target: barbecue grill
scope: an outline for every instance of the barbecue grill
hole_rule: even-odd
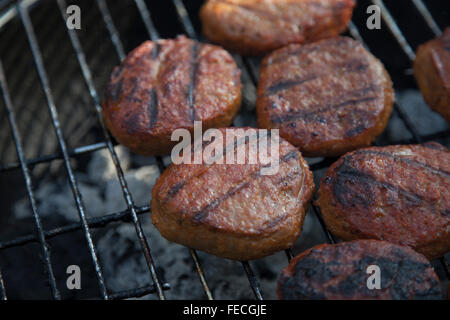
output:
[[[45,269],[47,280],[42,286],[48,286],[52,297],[56,299],[63,299],[55,270],[57,263],[51,253],[50,240],[60,237],[69,237],[77,232],[83,235],[94,271],[94,277],[99,295],[90,298],[113,299],[126,299],[154,295],[160,299],[166,299],[166,290],[170,290],[170,279],[163,280],[158,269],[158,257],[152,254],[152,241],[144,233],[140,216],[149,217],[150,206],[136,206],[115,148],[116,144],[107,131],[101,113],[101,93],[112,66],[124,59],[127,51],[146,39],[156,40],[161,37],[172,37],[180,32],[204,42],[197,16],[201,1],[147,1],[143,0],[115,1],[98,0],[92,1],[40,0],[0,0],[0,110],[2,127],[10,129],[10,133],[0,135],[0,173],[3,179],[23,179],[33,218],[33,229],[5,240],[0,234],[0,297],[6,300],[10,289],[7,276],[2,277],[2,251],[35,243],[32,249],[40,251],[40,264]],[[446,21],[450,21],[450,8],[447,4],[430,1],[426,4],[421,0],[391,1],[359,1],[348,30],[349,35],[360,41],[384,62],[392,77],[397,91],[417,90],[411,71],[412,62],[415,58],[414,47],[441,33]],[[148,285],[116,293],[109,290],[92,232],[114,224],[132,223],[135,230],[148,271]],[[89,218],[89,210],[81,194],[73,159],[81,159],[101,149],[107,150],[113,162],[127,210]],[[411,106],[407,98],[397,100],[387,131],[375,143],[381,145],[437,141],[449,147],[449,127],[419,99],[420,113]],[[78,222],[46,228],[37,204],[34,186],[42,176],[50,173],[67,176],[79,218]],[[244,99],[241,113],[250,117],[238,117],[234,125],[254,125],[254,104],[258,75],[259,58],[245,58],[233,55],[243,74]],[[195,250],[187,247],[206,298],[214,299],[204,272],[208,265],[203,265]],[[82,31],[65,29],[66,9],[69,4],[81,5]],[[256,299],[263,300],[263,291],[251,262],[242,262],[242,267]],[[365,23],[367,18],[366,7],[373,3],[381,8],[382,30],[368,30]],[[336,158],[307,159],[314,173],[320,175]],[[444,257],[433,263],[442,281],[447,282],[450,278],[449,261]],[[333,244],[337,241],[327,229],[316,206],[312,205],[308,213],[318,220],[328,242]],[[74,93],[70,82],[74,77],[80,77],[84,85],[79,89],[90,97],[85,101]],[[80,106],[75,110],[67,110],[59,106],[67,96],[74,99],[72,106]],[[166,166],[168,161],[156,156],[155,161],[161,172]],[[31,88],[27,80],[30,76],[41,85]],[[51,19],[58,20],[56,29],[46,26]],[[291,249],[285,252],[288,261],[295,255]],[[85,23],[97,26],[94,30],[86,30]],[[107,40],[98,38],[101,31],[108,35]],[[64,49],[63,42],[70,42],[70,50]],[[33,123],[39,120],[44,124],[39,127]],[[14,189],[15,183],[8,182],[9,188]],[[15,192],[2,187],[2,192]],[[133,11],[140,19],[133,20]],[[27,268],[29,262],[24,262],[23,268]],[[30,95],[28,102],[22,97]]]

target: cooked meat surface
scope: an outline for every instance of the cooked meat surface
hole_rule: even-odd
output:
[[[240,71],[229,53],[219,47],[194,41],[183,36],[174,39],[162,40],[155,42],[147,41],[131,52],[119,67],[115,67],[107,87],[103,107],[103,112],[107,126],[117,141],[126,146],[136,153],[147,155],[163,155],[169,153],[175,143],[171,141],[171,134],[175,129],[184,128],[192,131],[194,121],[202,121],[203,129],[229,126],[239,109],[241,101],[241,86]]]
[[[410,246],[430,259],[437,258],[450,251],[450,151],[436,142],[422,145],[375,147],[362,149],[346,154],[330,167],[319,188],[317,201],[327,226],[336,235],[345,240],[368,238],[385,240],[398,244]]]
[[[394,100],[394,93],[389,75],[381,63],[358,42],[346,37],[338,37],[304,45],[292,44],[276,51],[269,55],[263,60],[258,88],[257,111],[258,123],[261,128],[279,128],[281,136],[299,148],[305,156],[336,156],[360,147],[369,145],[385,129],[391,113]]]
[[[323,244],[312,248],[292,259],[288,267],[284,269],[279,280],[277,292],[280,299],[293,300],[305,299],[322,300],[397,300],[420,299],[442,299],[442,292],[438,278],[432,267],[425,257],[409,248],[377,240],[357,240],[333,245]],[[380,273],[380,289],[369,289],[367,283],[374,284],[373,279],[369,279],[374,271],[368,266],[378,266]]]
[[[269,166],[259,158],[252,165],[248,160],[243,164],[226,164],[212,163],[171,165],[159,178],[152,191],[151,214],[152,222],[162,235],[169,240],[222,257],[242,261],[260,258],[281,250],[291,247],[299,236],[304,219],[307,206],[312,196],[314,187],[313,178],[308,166],[297,149],[280,138],[279,149],[279,157],[272,163],[280,165],[276,174],[263,174],[263,169]],[[268,144],[272,145],[267,135],[260,134],[253,138],[247,139],[239,133],[236,141],[225,139],[225,129],[221,129],[224,135],[223,144],[231,155],[236,155],[240,152],[245,151],[251,141],[266,139]],[[238,133],[238,128],[227,129],[227,132]],[[215,154],[220,158],[226,152],[222,151]],[[248,154],[255,155],[255,149]]]
[[[432,109],[439,113],[450,123],[450,27],[448,27],[441,36],[429,41],[418,48],[414,65],[414,72],[417,82],[425,100]]]
[[[350,0],[210,0],[205,3],[200,12],[200,16],[203,23],[203,33],[210,40],[238,53],[246,55],[258,55],[281,47],[291,43],[302,43],[311,42],[321,39],[336,36],[345,30],[351,18],[353,9],[356,1]]]

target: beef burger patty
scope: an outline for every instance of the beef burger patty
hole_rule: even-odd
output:
[[[414,65],[414,72],[417,82],[425,100],[432,109],[439,113],[450,123],[450,27],[448,27],[441,36],[429,41],[418,48],[416,58]]]
[[[258,125],[262,128],[279,128],[281,136],[299,148],[305,156],[336,156],[360,147],[369,145],[385,128],[393,108],[394,96],[391,79],[381,63],[358,42],[346,37],[337,37],[306,45],[290,45],[276,51],[266,57],[262,64],[258,89],[257,109]]]
[[[430,143],[423,145],[375,147],[362,149],[346,154],[330,167],[319,188],[317,201],[327,226],[332,233],[345,240],[368,238],[384,240],[403,245],[410,246],[430,259],[437,258],[450,251],[450,151],[437,143]]]
[[[159,178],[152,191],[151,214],[152,222],[162,235],[169,240],[222,257],[241,261],[261,258],[281,250],[291,247],[299,236],[303,224],[307,206],[313,194],[314,186],[312,174],[298,150],[286,141],[280,139],[279,148],[278,171],[263,176],[263,169],[268,166],[259,160],[253,164],[226,164],[212,163],[171,165]],[[259,135],[254,140],[242,138],[232,141],[225,141],[225,129],[220,129],[224,134],[223,144],[234,155],[247,148],[250,142],[268,138],[267,144],[271,144],[269,136]],[[227,131],[236,132],[240,128],[228,128]],[[203,150],[209,146],[204,144]]]
[[[442,292],[438,278],[432,267],[425,257],[409,248],[377,240],[359,240],[331,245],[325,244],[316,246],[299,255],[292,259],[288,267],[284,269],[279,280],[277,292],[279,298],[292,300],[303,299],[313,299],[318,300],[327,299],[334,300],[349,299],[366,300],[370,299],[385,300],[430,299],[442,299]],[[368,266],[374,266],[379,267],[380,289],[373,288],[369,289],[367,283],[374,284],[369,278],[375,271]]]
[[[103,113],[107,126],[117,141],[126,146],[136,153],[146,155],[163,155],[168,154],[175,143],[171,141],[172,132],[176,129],[183,128],[193,131],[194,121],[202,121],[203,128],[222,127],[230,125],[238,111],[241,103],[241,86],[240,71],[230,54],[219,47],[194,41],[183,36],[174,39],[160,40],[156,42],[147,41],[131,52],[119,67],[115,67],[107,87],[103,107]]]
[[[336,36],[345,30],[351,18],[353,9],[356,1],[350,0],[209,0],[203,6],[200,12],[200,16],[203,23],[203,34],[210,40],[238,53],[246,55],[258,55],[281,47],[290,43],[302,43],[311,42],[321,39]]]

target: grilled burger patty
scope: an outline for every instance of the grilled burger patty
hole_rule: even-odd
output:
[[[439,113],[450,123],[450,27],[444,30],[444,34],[418,47],[416,58],[414,65],[414,73],[420,89],[426,101],[432,109]]]
[[[170,166],[157,181],[152,191],[151,216],[152,222],[162,235],[169,240],[222,257],[242,261],[260,258],[281,250],[291,247],[299,236],[304,219],[307,206],[312,196],[314,188],[313,178],[308,166],[297,149],[280,138],[279,153],[279,171],[272,175],[263,175],[262,169],[268,165],[259,161],[255,164],[205,164],[182,164]],[[230,154],[236,154],[241,150],[247,148],[249,141],[258,141],[240,138],[235,144],[224,139],[224,145],[231,149]],[[268,139],[270,144],[268,137],[259,135],[258,139]],[[226,129],[235,132],[239,129]],[[225,129],[219,129],[224,133]]]
[[[280,299],[312,299],[316,300],[329,299],[377,299],[381,300],[432,299],[442,299],[442,292],[438,278],[432,267],[425,257],[409,248],[377,240],[359,240],[332,245],[324,244],[313,247],[292,259],[288,267],[284,269],[279,280],[277,292]],[[381,289],[369,289],[367,285],[368,279],[373,273],[368,267],[373,265],[378,266],[380,270]]]
[[[338,35],[345,30],[351,18],[353,9],[356,1],[350,0],[209,0],[203,6],[200,12],[200,16],[203,23],[203,33],[208,39],[236,52],[246,55],[258,55],[281,47],[290,43],[300,43],[311,42],[321,39]]]
[[[437,258],[450,251],[450,151],[436,142],[422,145],[376,147],[362,149],[346,154],[330,167],[319,188],[317,203],[320,207],[324,219],[331,232],[345,240],[368,238],[385,240],[398,244],[410,246],[430,259]]]
[[[381,63],[358,42],[346,37],[337,37],[306,45],[293,44],[278,50],[267,56],[262,63],[258,88],[257,110],[258,124],[261,128],[279,128],[281,136],[299,148],[305,156],[336,156],[359,147],[367,146],[385,129],[391,113],[394,100],[394,93],[389,75]]]
[[[115,67],[107,87],[103,107],[103,112],[107,126],[117,141],[126,146],[136,153],[147,155],[166,155],[175,143],[171,141],[171,134],[175,129],[184,128],[193,131],[193,121],[202,121],[203,128],[229,126],[239,109],[241,101],[241,86],[240,71],[229,53],[219,47],[200,43],[181,36],[175,39],[161,40],[155,42],[147,41],[131,52],[119,67]]]

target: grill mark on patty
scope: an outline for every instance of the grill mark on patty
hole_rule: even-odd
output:
[[[352,255],[354,249],[359,251],[357,246],[349,246],[348,249],[332,247],[312,251],[298,262],[293,268],[293,275],[284,279],[281,287],[284,299],[314,298],[323,299],[336,295],[342,298],[361,297],[377,297],[379,292],[382,297],[386,292],[393,299],[410,299],[412,294],[414,298],[440,299],[441,292],[438,282],[433,278],[428,276],[427,271],[431,268],[430,264],[408,258],[405,259],[403,252],[398,255],[385,257],[365,254],[361,258]],[[385,275],[381,280],[382,292],[367,289],[366,284],[367,275],[366,270],[369,265],[378,265],[381,269],[381,273]],[[336,285],[327,285],[332,279],[340,278]],[[347,261],[334,259],[336,255],[342,257],[348,257]],[[415,287],[404,287],[405,283],[413,283]],[[348,273],[343,274],[343,269],[351,267]]]
[[[209,214],[209,212],[215,209],[223,202],[229,198],[233,197],[235,194],[244,189],[250,186],[250,182],[244,182],[234,187],[222,196],[213,200],[213,201],[209,203],[200,210],[194,213],[193,217],[193,221],[197,223],[199,223],[203,221],[205,217]]]
[[[426,148],[431,149],[443,151],[448,151],[448,149],[442,145],[438,143],[434,142],[424,142],[426,143],[422,143],[421,146]]]
[[[283,62],[287,59],[291,57],[297,56],[303,53],[307,53],[309,54],[321,50],[325,50],[325,48],[335,46],[340,47],[349,44],[349,39],[345,38],[337,38],[332,44],[329,40],[328,42],[320,43],[320,45],[313,46],[309,45],[304,45],[295,50],[282,54],[277,57],[269,59],[266,64],[261,65],[266,66],[277,64]]]
[[[353,153],[353,155],[359,154],[366,155],[374,155],[380,157],[384,157],[392,159],[395,161],[400,161],[410,165],[422,168],[433,174],[441,176],[447,178],[445,179],[450,179],[450,172],[437,168],[431,166],[425,163],[416,160],[394,155],[386,152],[377,151],[373,150],[360,150]]]
[[[125,63],[127,62],[125,62],[121,63],[118,67],[115,67],[112,73],[112,78],[116,78],[121,75],[124,68],[129,66]]]
[[[157,42],[155,42],[155,44],[152,49],[151,52],[151,58],[155,60],[156,59],[157,59],[161,50],[161,45]]]
[[[130,83],[131,81],[131,90],[129,94],[127,95],[133,97],[134,95],[138,90],[139,81],[137,77],[130,77],[129,80]]]
[[[242,179],[241,182],[234,186],[230,189],[223,195],[214,199],[210,202],[202,207],[199,211],[193,213],[193,221],[196,223],[201,223],[214,209],[218,208],[221,203],[230,198],[242,190],[250,186],[251,182],[261,176],[261,170],[270,166],[270,164],[259,167],[261,168],[251,173]],[[298,158],[298,154],[296,150],[292,150],[280,159],[280,164],[294,158]],[[283,220],[281,219],[279,222]]]
[[[277,185],[288,186],[289,182],[290,182],[296,178],[299,173],[300,175],[301,171],[297,170],[290,172],[285,176],[280,179],[276,182]]]
[[[172,187],[169,189],[168,194],[171,198],[172,197],[176,194],[185,186],[186,182],[187,181],[182,181],[176,184]]]
[[[379,98],[376,96],[371,96],[362,98],[354,97],[349,99],[335,104],[330,103],[323,106],[318,106],[318,109],[312,108],[313,110],[305,111],[307,110],[301,110],[281,115],[277,115],[271,116],[271,121],[275,124],[279,124],[288,122],[292,122],[297,120],[302,119],[308,122],[316,121],[320,121],[322,119],[317,117],[318,114],[324,113],[333,109],[337,109],[345,107],[351,105],[355,106],[361,103],[366,102],[370,102]],[[365,88],[360,91],[364,92],[367,90],[373,91],[375,89],[369,88]]]
[[[360,134],[366,130],[367,128],[367,126],[363,124],[361,125],[359,125],[353,128],[352,128],[345,133],[345,137],[348,138],[356,136]]]
[[[385,181],[381,181],[369,174],[355,168],[348,163],[348,160],[344,159],[343,163],[337,169],[333,187],[333,193],[338,201],[345,207],[350,208],[360,205],[368,209],[374,204],[374,199],[370,197],[374,193],[372,189],[374,187],[383,188],[400,195],[407,201],[407,205],[416,206],[423,204],[427,204],[431,212],[437,213],[441,215],[448,216],[445,212],[439,211],[435,208],[436,201],[422,196],[412,191],[406,190]],[[357,193],[346,185],[349,181],[352,186],[357,186],[364,190]],[[349,195],[352,195],[352,199],[348,200]]]
[[[298,154],[296,150],[293,150],[291,151],[282,158],[281,162],[287,162],[291,159],[299,159],[298,156]]]
[[[153,89],[150,89],[150,95],[149,108],[150,122],[149,127],[150,129],[154,128],[158,120],[158,98],[157,93],[155,88],[151,88]]]
[[[113,102],[117,102],[119,99],[122,91],[123,83],[123,78],[122,78],[114,84],[110,84],[108,88],[107,94],[110,101]]]
[[[290,80],[280,81],[279,82],[274,84],[268,88],[265,95],[270,96],[277,93],[277,92],[291,88],[316,79],[320,77],[314,74],[312,75],[306,76],[305,78],[299,79]]]
[[[212,166],[212,164],[207,166],[192,176],[187,179],[180,182],[171,187],[168,192],[168,196],[166,197],[165,201],[167,201],[174,197],[178,192],[192,180],[200,177],[208,171]],[[247,138],[247,136],[234,140],[234,142],[229,144],[224,147],[221,154],[216,157],[220,159],[220,156],[224,156],[229,148],[234,144],[234,150],[242,145],[242,143],[248,144],[250,142]],[[257,139],[254,143],[258,143],[259,140],[264,137],[269,137],[270,130],[268,135],[261,135],[257,130]]]
[[[285,221],[288,216],[288,212],[284,212],[284,214],[280,216],[275,219],[269,221],[263,226],[259,228],[258,227],[257,234],[262,234],[267,231],[273,229],[277,226],[284,221]]]
[[[187,97],[189,108],[190,118],[193,123],[197,118],[195,107],[195,93],[196,85],[197,81],[196,81],[198,69],[198,56],[200,45],[198,42],[194,42],[191,49],[190,72],[189,77],[189,81],[187,93]]]
[[[135,77],[131,77],[130,80],[132,88],[130,93],[125,96],[125,98],[126,100],[138,103],[142,102],[143,101],[139,98],[135,97],[136,93],[138,92],[139,86],[139,79]]]

